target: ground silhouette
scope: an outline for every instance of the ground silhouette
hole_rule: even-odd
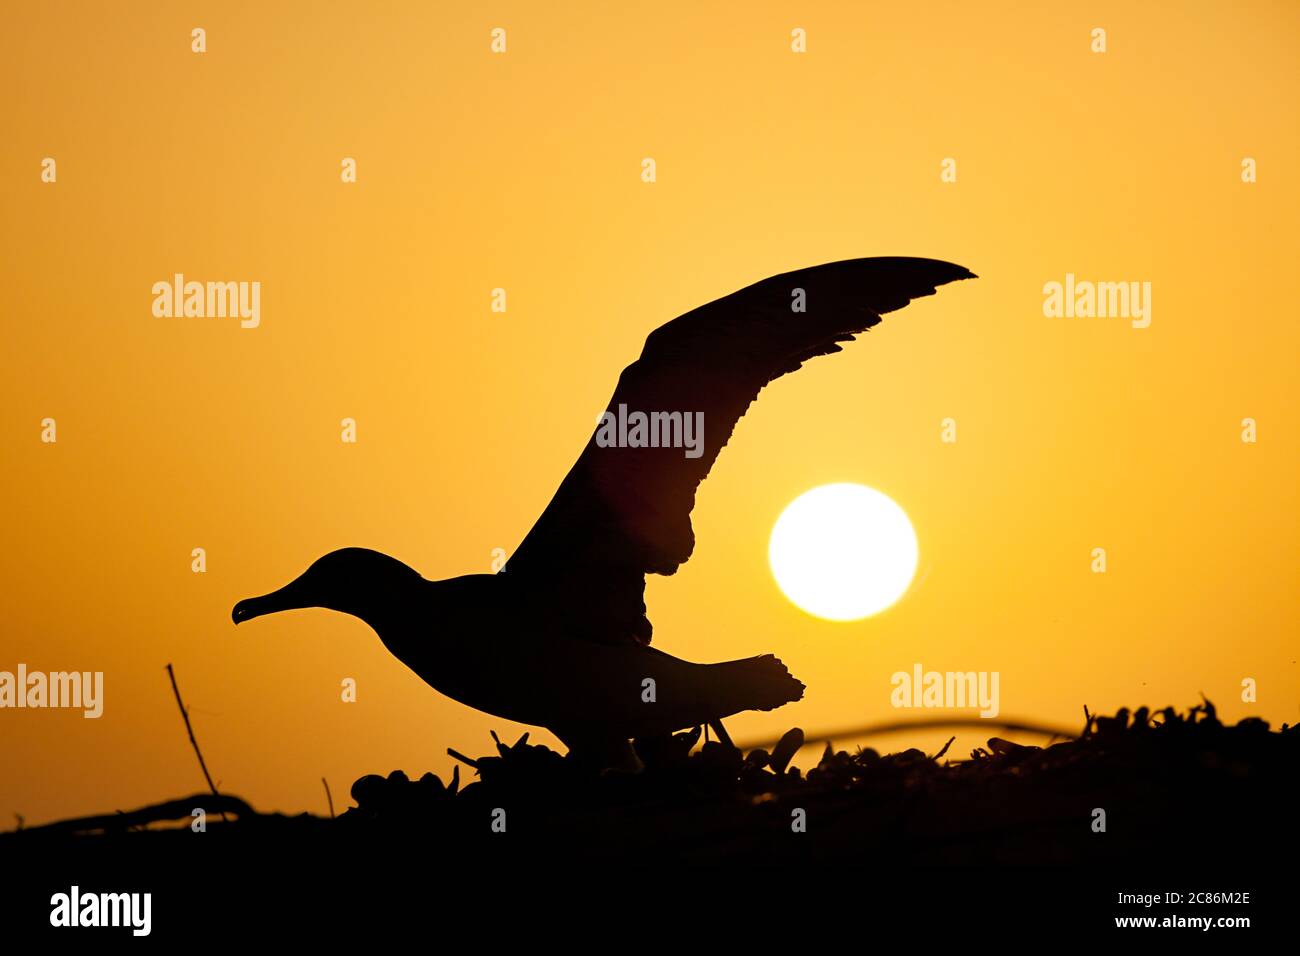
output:
[[[600,771],[527,740],[497,742],[496,753],[464,761],[449,780],[428,773],[413,781],[402,772],[363,775],[351,787],[352,804],[337,817],[260,815],[236,797],[201,794],[125,814],[113,813],[0,834],[0,852],[131,859],[168,858],[198,840],[190,827],[193,808],[205,807],[212,844],[235,852],[294,853],[362,846],[464,853],[463,859],[546,859],[560,849],[568,863],[650,858],[663,862],[715,864],[863,862],[886,858],[898,865],[1184,864],[1191,867],[1294,851],[1297,828],[1294,804],[1300,730],[1251,718],[1226,726],[1208,701],[1182,714],[1170,708],[1090,718],[1079,737],[1039,748],[994,737],[965,758],[913,749],[887,755],[870,748],[826,750],[806,771],[790,765],[803,734],[792,730],[776,747],[743,753],[718,740],[700,744],[700,730],[638,743],[645,768],[641,772]],[[219,810],[232,815],[227,825],[212,819]]]

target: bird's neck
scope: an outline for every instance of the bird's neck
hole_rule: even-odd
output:
[[[347,593],[332,596],[326,607],[361,619],[386,641],[417,627],[426,614],[425,600],[430,590],[430,583],[418,577],[397,576],[391,579],[359,586]]]

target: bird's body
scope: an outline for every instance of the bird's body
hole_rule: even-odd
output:
[[[362,549],[345,549],[327,557],[353,575],[373,576],[376,582],[363,590],[382,599],[339,608],[369,623],[388,650],[435,690],[475,709],[513,721],[545,727],[567,742],[611,748],[614,741],[661,734],[717,720],[747,709],[768,709],[799,697],[804,687],[772,656],[717,664],[700,664],[686,661],[645,645],[624,642],[594,643],[567,635],[532,589],[516,584],[508,574],[477,574],[430,582],[389,556]],[[602,717],[592,726],[593,713]]]
[[[290,608],[323,607],[358,616],[372,626],[388,649],[433,688],[469,706],[507,719],[548,728],[575,750],[609,754],[628,738],[659,735],[753,709],[770,709],[801,698],[804,688],[772,654],[716,664],[691,663],[649,647],[652,631],[643,598],[646,573],[672,574],[695,546],[690,519],[696,489],[762,386],[879,323],[881,315],[946,282],[974,276],[959,265],[923,259],[860,259],[826,264],[770,278],[670,321],[650,335],[640,358],[624,370],[608,407],[645,413],[679,413],[701,423],[702,439],[693,450],[632,442],[611,447],[598,429],[536,524],[500,573],[429,582],[402,562],[374,551],[351,548],[329,553],[281,590],[236,604],[235,622]]]

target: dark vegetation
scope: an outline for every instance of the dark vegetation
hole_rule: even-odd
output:
[[[790,765],[804,738],[794,729],[776,746],[744,753],[714,740],[699,747],[699,731],[638,746],[647,769],[640,773],[591,774],[547,747],[497,741],[496,753],[463,763],[448,781],[429,773],[413,781],[401,772],[363,776],[351,786],[352,805],[335,817],[259,815],[235,797],[205,793],[153,807],[0,834],[0,856],[73,852],[80,857],[163,859],[182,846],[225,846],[233,853],[275,858],[310,849],[330,853],[358,847],[418,854],[425,849],[481,862],[559,860],[570,866],[641,859],[661,863],[841,863],[879,866],[1016,864],[1204,866],[1292,858],[1296,845],[1296,769],[1300,754],[1300,731],[1286,725],[1276,731],[1257,718],[1226,726],[1208,701],[1183,713],[1170,709],[1088,717],[1080,737],[1038,748],[994,737],[964,760],[913,749],[885,755],[873,749],[825,750],[817,764],[803,771]],[[208,812],[208,833],[197,837],[188,827],[195,806]],[[1094,831],[1097,809],[1105,810],[1105,832]],[[794,832],[801,810],[807,832]]]

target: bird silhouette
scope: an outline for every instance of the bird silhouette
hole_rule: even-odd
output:
[[[548,728],[579,758],[610,766],[631,760],[628,741],[710,724],[727,740],[721,719],[748,710],[769,710],[801,698],[805,687],[771,654],[714,664],[691,663],[650,647],[652,629],[643,599],[646,574],[671,575],[693,553],[694,535],[690,518],[697,488],[732,435],[734,427],[765,385],[819,355],[834,353],[889,313],[953,280],[976,277],[960,265],[919,258],[865,258],[833,262],[773,276],[680,316],[649,334],[640,357],[623,370],[604,417],[544,512],[501,571],[431,582],[397,559],[368,549],[348,548],[327,554],[282,589],[234,605],[234,623],[287,609],[321,607],[356,616],[372,627],[389,650],[432,687],[457,701],[505,719]],[[686,435],[692,421],[702,424],[702,435]]]

